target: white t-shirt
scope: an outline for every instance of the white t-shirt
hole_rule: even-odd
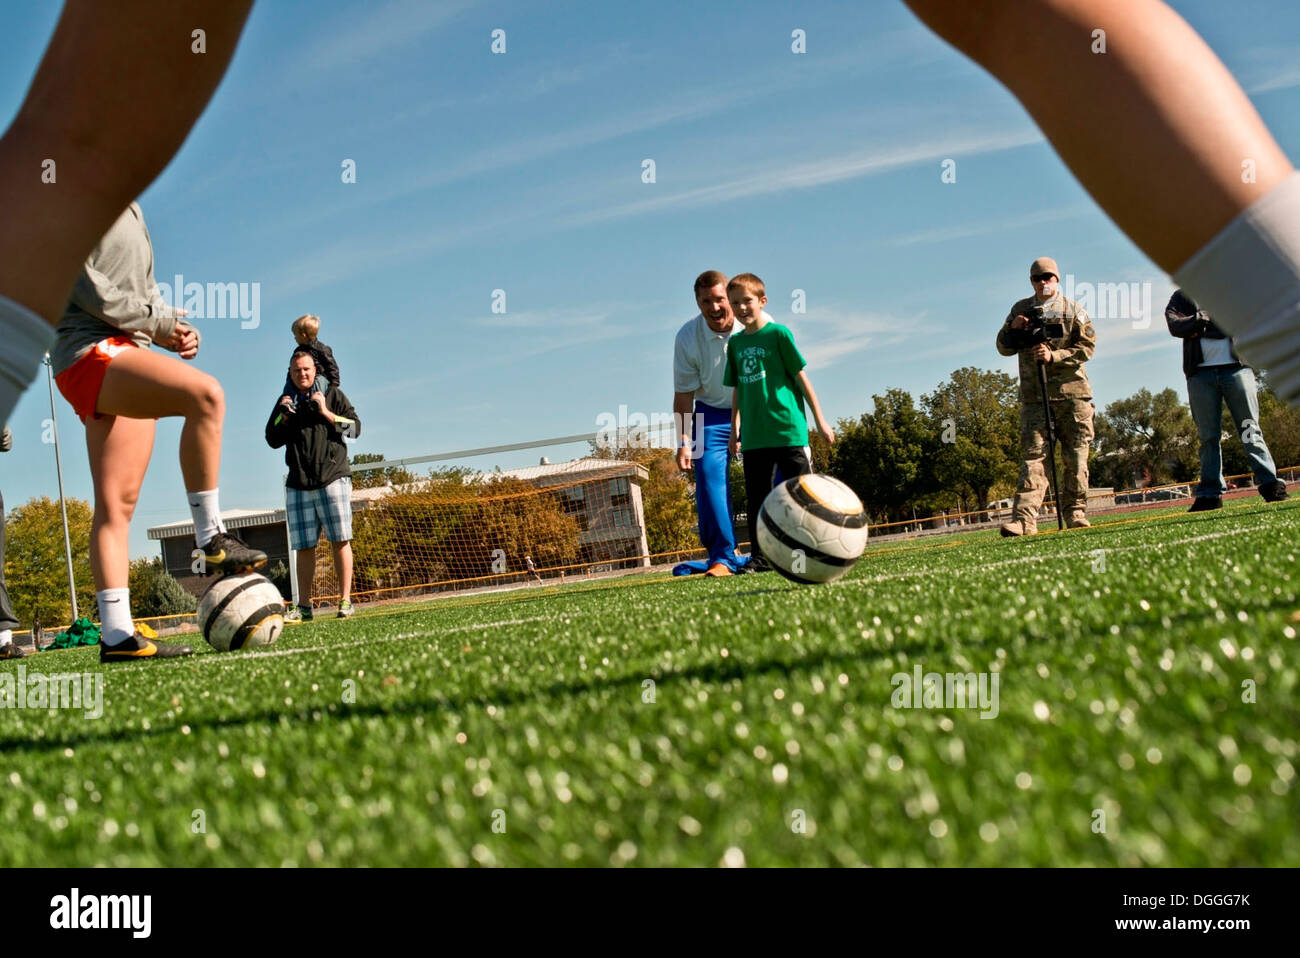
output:
[[[676,336],[674,352],[674,392],[693,392],[695,400],[716,408],[731,409],[732,389],[723,385],[726,367],[726,346],[731,336],[741,331],[743,327],[739,320],[734,320],[731,333],[716,333],[708,325],[701,313],[681,327]]]
[[[1201,363],[1201,367],[1234,364],[1238,361],[1231,356],[1231,341],[1227,338],[1217,339],[1201,337],[1201,346],[1203,358]]]

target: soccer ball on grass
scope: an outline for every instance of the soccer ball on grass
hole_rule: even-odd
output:
[[[864,551],[868,535],[867,515],[857,495],[843,482],[825,475],[811,474],[793,478],[776,487],[762,503],[757,524],[757,538],[763,557],[785,577],[799,583],[812,584],[829,582],[847,573]]]

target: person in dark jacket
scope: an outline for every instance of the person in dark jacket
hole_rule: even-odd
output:
[[[1247,456],[1260,494],[1268,502],[1284,501],[1288,495],[1285,482],[1278,478],[1275,465],[1260,428],[1256,381],[1252,369],[1239,360],[1231,340],[1183,290],[1177,289],[1170,300],[1165,313],[1170,334],[1183,340],[1183,370],[1187,379],[1190,408],[1199,433],[1200,479],[1191,513],[1221,508],[1226,486],[1222,471],[1222,404],[1226,403]]]
[[[351,476],[345,438],[356,438],[360,433],[360,420],[345,394],[332,383],[322,392],[312,390],[318,374],[314,356],[304,347],[293,354],[288,374],[296,390],[295,396],[280,396],[265,427],[266,440],[272,448],[284,447],[288,476],[286,480],[286,510],[290,548],[297,552],[298,607],[287,612],[287,621],[312,620],[311,591],[315,575],[316,547],[322,527],[332,546],[335,570],[342,591],[338,612],[340,618],[354,614],[350,596],[352,581]]]

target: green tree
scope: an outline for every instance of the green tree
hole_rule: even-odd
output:
[[[357,453],[352,456],[350,461],[353,467],[352,484],[354,488],[364,488],[384,486],[390,483],[395,486],[407,484],[416,481],[416,476],[404,468],[392,466],[377,470],[372,469],[361,472],[354,468],[385,461],[385,455],[377,453]]]
[[[525,568],[524,555],[530,555],[540,569],[574,564],[578,561],[580,532],[577,521],[564,511],[557,492],[540,490],[527,481],[505,477],[493,477],[481,486],[472,511],[462,522],[461,547],[453,553],[455,578],[464,578],[485,575],[490,571],[496,549],[504,552],[509,570],[516,571]]]
[[[44,628],[58,628],[71,622],[71,616],[61,510],[57,500],[40,496],[7,513],[6,530],[5,580],[17,618],[28,627],[37,617]],[[95,597],[89,561],[90,531],[93,515],[90,503],[73,498],[66,501],[78,605],[80,614],[95,616]]]
[[[929,423],[915,405],[912,396],[904,390],[892,387],[883,395],[873,395],[874,411],[854,420],[840,420],[828,473],[848,484],[857,494],[871,514],[877,517],[902,518],[908,505],[933,489],[933,476],[926,463],[940,440]]]
[[[1265,384],[1259,393],[1260,423],[1266,442],[1279,469],[1287,467],[1300,465],[1300,409],[1292,408],[1282,400]]]
[[[733,517],[747,514],[747,500],[743,464],[739,459],[731,459],[728,465],[728,483],[730,488]],[[748,534],[739,524],[735,529],[738,540],[743,540]]]
[[[1020,455],[1018,383],[1014,378],[1002,372],[963,367],[956,370],[931,393],[921,398],[930,426],[939,436],[938,452],[930,464],[935,487],[960,497],[961,503],[977,510],[988,503],[994,490],[1013,484],[1017,477]]]
[[[1152,484],[1191,480],[1197,476],[1199,468],[1197,431],[1188,408],[1171,387],[1154,394],[1144,388],[1131,396],[1111,403],[1096,418],[1095,459],[1095,483],[1102,480],[1118,488],[1131,488],[1144,480]]]
[[[197,600],[166,571],[159,557],[132,560],[130,564],[128,581],[130,593],[132,615],[142,618],[190,613],[197,610]]]

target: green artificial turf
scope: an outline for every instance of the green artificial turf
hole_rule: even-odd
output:
[[[65,710],[0,710],[0,861],[7,865],[636,864],[1300,865],[1296,619],[1300,501],[1269,507],[1250,500],[1216,513],[1119,516],[1086,530],[1005,541],[988,532],[872,547],[846,579],[828,587],[798,587],[773,574],[672,580],[664,574],[368,609],[352,620],[324,620],[290,629],[273,649],[106,667],[102,718]],[[923,672],[998,672],[998,716],[982,720],[978,708],[895,709],[893,675]],[[22,664],[48,673],[102,669],[92,648],[38,654]]]

